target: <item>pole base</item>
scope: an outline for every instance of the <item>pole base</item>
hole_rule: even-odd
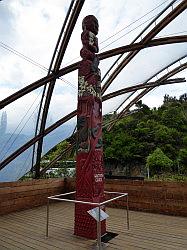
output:
[[[102,242],[101,241],[101,245],[100,249],[97,243],[94,244],[92,249],[95,250],[101,250],[105,249],[110,245]]]
[[[88,239],[96,240],[97,238],[97,223],[95,219],[86,211],[88,211],[94,207],[90,205],[80,204],[75,204],[75,218],[74,231],[74,235],[87,238]],[[101,222],[101,235],[104,235],[106,232],[106,222],[105,220]]]

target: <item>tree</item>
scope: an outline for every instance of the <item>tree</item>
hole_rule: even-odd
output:
[[[184,93],[184,94],[180,96],[179,100],[182,102],[187,102],[187,93]]]
[[[186,160],[187,136],[187,108],[186,95],[181,97],[181,101],[174,97],[166,95],[163,105],[157,109],[150,109],[140,101],[136,105],[139,109],[137,112],[118,120],[112,130],[109,133],[105,127],[103,130],[104,154],[105,161],[111,159],[119,165],[126,167],[130,169],[137,166],[145,166],[147,161],[147,165],[151,170],[151,174],[172,171],[173,173],[177,173],[180,167],[181,173],[185,173],[186,164]],[[51,150],[47,159],[50,160],[63,151],[63,149],[67,147],[69,143],[74,142],[75,138],[72,137],[72,140],[69,138]],[[103,119],[108,122],[113,118],[114,114],[107,114]],[[73,159],[68,156],[68,160]]]
[[[187,135],[183,137],[183,142],[184,146],[186,146],[187,148]]]
[[[62,152],[66,149],[69,144],[65,139],[64,141],[63,141],[58,144],[47,153],[44,157],[45,160],[52,160],[56,157],[62,154]],[[68,159],[70,158],[69,156]]]
[[[164,172],[168,172],[171,171],[171,168],[173,164],[173,161],[166,155],[163,152],[160,148],[156,148],[153,153],[149,154],[146,161],[146,167],[149,168],[151,176],[153,176],[155,174],[160,174]]]
[[[174,106],[176,107],[171,106],[173,107],[168,107],[167,109],[163,111],[161,118],[162,123],[166,126],[171,128],[175,128],[179,130],[179,131],[183,131],[186,127],[187,123],[187,116],[186,118],[184,110],[180,107]]]
[[[180,149],[178,157],[179,167],[181,173],[183,174],[187,174],[187,150],[186,148],[184,149]]]

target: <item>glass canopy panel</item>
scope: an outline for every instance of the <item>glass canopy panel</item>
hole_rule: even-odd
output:
[[[1,133],[0,156],[2,160],[13,152],[17,148],[26,142],[33,137],[35,129],[35,125],[37,117],[38,108],[40,103],[41,93],[41,89],[28,94],[21,98],[8,105],[3,109],[2,109],[0,113],[1,119],[1,130],[4,126],[3,133]]]
[[[20,179],[23,176],[30,171],[32,158],[32,148],[30,148],[20,155],[10,163],[4,168],[0,171],[0,182],[5,182],[16,181]]]
[[[30,171],[32,164],[33,147],[31,145],[31,147],[17,157],[12,161],[4,168],[0,171],[0,182],[9,181],[16,181],[18,180],[24,175]],[[44,138],[43,151],[43,155],[60,142],[71,136],[75,128],[76,124],[76,118],[72,119],[53,131],[48,135]],[[22,146],[15,142],[13,146],[17,145],[16,149]],[[29,139],[28,136],[27,139]]]
[[[48,113],[48,120],[50,120],[50,122],[48,126],[57,121],[71,112],[77,108],[77,81],[78,83],[77,70],[75,73],[69,74],[62,77],[62,80],[57,80],[53,93]]]
[[[143,50],[138,53],[136,57],[133,58],[130,62],[120,73],[112,83],[108,89],[107,89],[106,93],[109,93],[117,90],[144,82],[150,78],[159,71],[163,68],[170,64],[174,61],[178,59],[187,53],[187,44],[183,43],[181,44],[176,44],[160,46],[152,48],[148,48]]]
[[[176,98],[179,98],[182,94],[186,93],[187,85],[186,81],[185,83],[178,83],[169,85],[160,86],[156,88],[152,91],[147,94],[142,98],[142,102],[147,105],[151,108],[160,106],[163,102],[164,98],[165,93],[166,94],[170,96],[176,96]],[[175,77],[179,77],[183,78],[185,76],[186,78],[186,72],[181,72],[180,74],[176,74]]]
[[[173,36],[186,35],[187,32],[185,24],[187,23],[187,11],[185,10],[179,15],[171,22],[161,31],[160,31],[156,37],[156,38],[160,37]]]
[[[76,118],[74,118],[70,120],[62,125],[46,136],[44,138],[43,151],[43,155],[45,154],[51,149],[59,143],[64,140],[70,137],[73,133],[76,127]]]
[[[38,110],[41,98],[42,88],[39,89],[28,94],[22,97],[10,104],[0,111],[0,161],[2,162],[13,153],[22,146],[34,137]],[[18,157],[18,161],[11,162],[7,169],[15,168],[16,163],[19,169],[20,161],[24,163],[25,157],[32,157],[25,153],[21,155],[23,156]],[[15,178],[17,174],[17,171],[13,171],[11,174],[11,178],[13,178],[15,172]],[[2,176],[4,170],[0,170],[0,181]],[[27,171],[28,166],[25,164],[25,171]],[[23,166],[21,172],[24,172]],[[6,174],[8,170],[5,171]]]
[[[159,13],[168,5],[170,1],[156,1],[142,0],[141,2],[137,0],[132,1],[130,0],[125,1],[117,0],[115,3],[111,1],[103,0],[105,1],[85,1],[81,12],[79,16],[73,33],[71,36],[65,56],[62,65],[66,65],[76,61],[76,60],[80,60],[79,53],[82,46],[81,42],[82,22],[83,18],[87,15],[91,14],[96,16],[99,21],[99,31],[98,36],[100,51],[101,52],[131,43],[135,38],[152,20]],[[150,27],[153,28],[154,24]]]
[[[115,112],[118,107],[130,94],[129,92],[128,94],[124,94],[116,97],[114,98],[112,98],[104,102],[103,103],[103,115],[108,114],[106,113],[111,113]]]

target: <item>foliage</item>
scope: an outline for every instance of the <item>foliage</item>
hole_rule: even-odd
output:
[[[48,178],[60,178],[65,177],[63,178],[68,177],[74,177],[75,175],[75,169],[59,168],[54,170],[48,171],[50,172],[46,174],[45,177]]]
[[[45,156],[45,157],[42,158],[42,160],[52,160],[59,155],[61,155],[65,149],[66,149],[69,144],[70,143],[66,140],[65,140],[61,142],[51,149]]]
[[[120,119],[109,133],[105,128],[103,133],[104,145],[104,156],[106,160],[111,158],[115,159],[122,164],[124,168],[128,166],[133,167],[133,166],[150,164],[149,160],[155,156],[156,163],[151,174],[161,173],[171,171],[175,175],[179,173],[186,174],[186,158],[187,138],[187,102],[186,98],[187,94],[183,94],[178,100],[176,97],[165,96],[163,105],[157,109],[155,108],[151,109],[140,101],[135,105],[139,111],[132,114],[132,115]],[[162,158],[161,163],[156,159],[155,153]],[[112,116],[108,115],[106,119],[112,119]],[[155,166],[157,162],[158,166]]]
[[[170,158],[166,156],[160,148],[156,148],[147,158],[146,163],[146,167],[149,168],[151,175],[164,173],[165,172],[170,172],[173,164],[173,162]]]
[[[178,156],[179,168],[180,172],[187,175],[187,148],[183,149],[180,149]]]
[[[134,112],[129,116],[123,118],[118,121],[112,130],[109,133],[105,127],[103,130],[104,154],[104,159],[113,159],[114,162],[119,162],[124,169],[128,168],[132,168],[135,166],[149,166],[152,178],[156,175],[162,177],[168,172],[170,172],[169,178],[177,178],[181,181],[183,177],[179,174],[187,175],[187,94],[183,94],[178,100],[176,97],[165,96],[163,105],[157,109],[157,108],[150,109],[148,106],[139,101],[136,105],[138,112]],[[43,159],[50,160],[54,159],[58,154],[59,156],[69,144],[68,140],[62,142],[52,149]],[[61,176],[64,168],[65,168],[63,160],[74,160],[74,155],[67,156],[60,162],[61,166],[61,169],[51,175],[57,176]],[[116,117],[116,113],[104,115],[103,119],[106,123]]]
[[[150,181],[170,181],[174,182],[172,181],[183,182],[187,182],[187,176],[178,174],[174,174],[164,173],[165,174],[155,175],[148,179],[145,180]]]

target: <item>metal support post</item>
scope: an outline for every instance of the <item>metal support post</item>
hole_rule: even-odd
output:
[[[127,214],[127,228],[129,231],[129,206],[128,195],[128,193],[126,197],[127,205],[127,210],[126,208]]]
[[[46,226],[46,237],[48,237],[49,231],[49,210],[50,200],[63,201],[80,204],[91,205],[98,209],[97,214],[98,212],[97,225],[97,241],[95,245],[94,243],[94,247],[93,249],[101,250],[106,248],[107,246],[107,244],[103,243],[101,240],[101,208],[107,204],[108,203],[126,196],[126,208],[127,228],[129,231],[129,208],[128,193],[111,192],[105,191],[105,193],[110,194],[114,194],[119,195],[111,199],[105,201],[101,203],[84,201],[80,200],[70,199],[61,198],[61,196],[65,196],[70,194],[74,194],[77,192],[75,191],[67,193],[61,194],[60,194],[48,197],[47,204]]]
[[[101,221],[100,214],[101,216],[100,206],[98,207],[99,209],[98,210],[98,214],[97,229],[97,246],[99,250],[103,249],[100,247],[102,247],[101,244]]]
[[[48,233],[49,219],[49,198],[47,201],[47,216],[46,229],[46,237],[48,237]]]

